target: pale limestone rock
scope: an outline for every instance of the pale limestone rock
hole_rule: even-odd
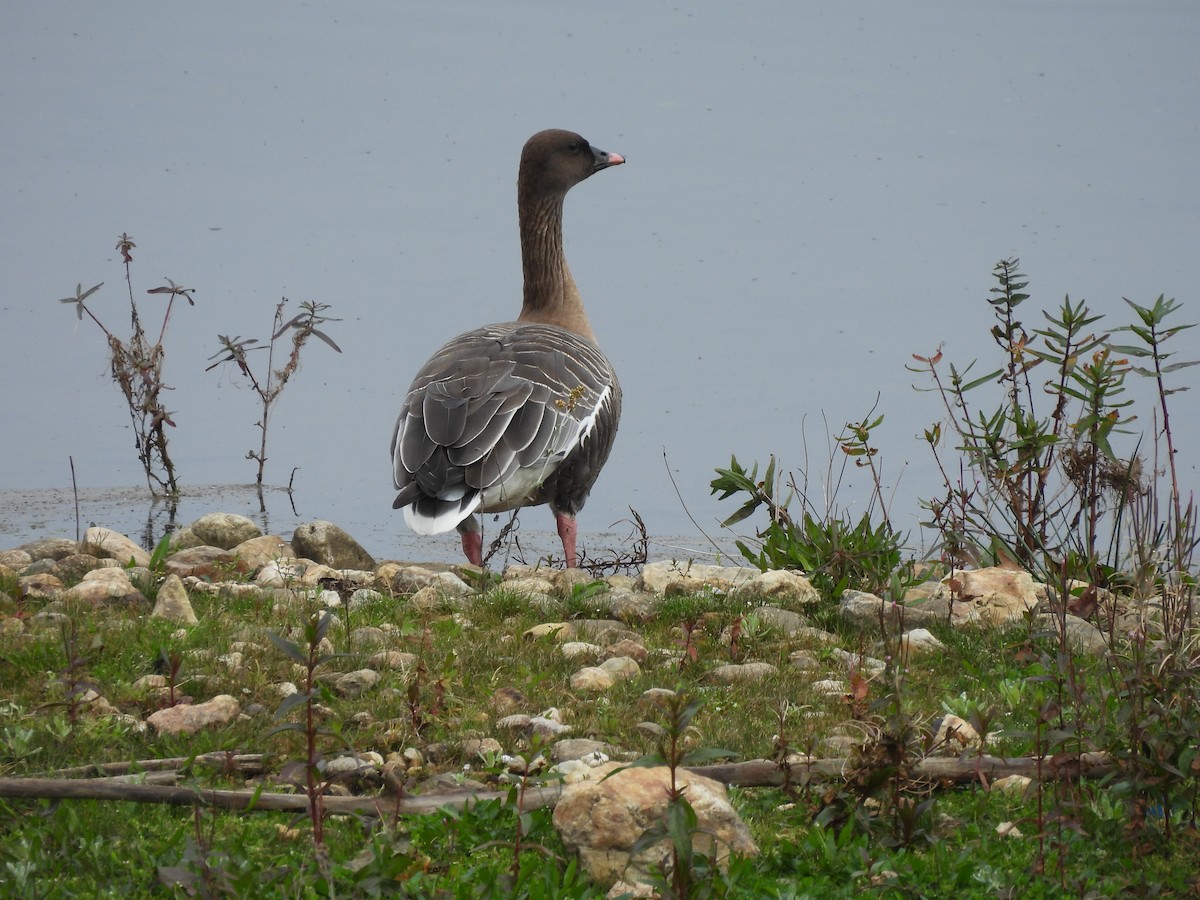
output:
[[[517,579],[504,580],[504,590],[528,596],[537,595],[550,596],[554,591],[554,587],[550,579],[543,577],[525,577]]]
[[[151,554],[127,536],[100,526],[91,526],[85,533],[81,548],[82,552],[98,557],[115,559],[118,564],[124,566],[132,560],[136,566],[150,566]]]
[[[608,646],[603,650],[606,658],[621,657],[628,657],[640,664],[645,662],[648,655],[648,650],[641,642],[626,638]]]
[[[759,681],[778,672],[777,667],[770,663],[762,662],[749,662],[741,664],[728,664],[717,667],[708,673],[711,678],[725,684],[731,684],[749,681]]]
[[[236,719],[240,712],[240,706],[237,700],[229,695],[217,695],[210,700],[200,704],[180,705],[157,711],[147,718],[147,724],[157,732],[174,735],[192,734],[201,729],[223,727]]]
[[[998,567],[992,567],[984,569],[956,571],[942,580],[951,592],[956,604],[967,603],[985,625],[1001,625],[1021,620],[1028,611],[1033,610],[1045,596],[1045,586],[1035,582],[1029,572]]]
[[[448,597],[466,597],[475,593],[474,589],[455,573],[446,571],[437,571],[421,566],[405,566],[397,570],[390,584],[390,589],[393,594],[400,595],[412,594],[424,588],[432,587]]]
[[[367,551],[352,537],[333,523],[321,520],[297,526],[290,542],[299,555],[335,569],[375,569],[375,561]]]
[[[27,551],[17,548],[6,550],[0,550],[0,566],[4,566],[13,572],[14,574],[28,566],[33,562],[33,558]]]
[[[832,645],[839,643],[838,637],[822,629],[809,626],[801,626],[795,630],[791,636],[795,638],[806,640],[814,643]]]
[[[718,592],[728,592],[746,585],[761,573],[757,568],[743,567],[728,567],[679,561],[665,561],[647,564],[643,569],[635,584],[638,589],[655,594],[680,593],[696,593],[707,589]]]
[[[362,626],[352,630],[350,637],[350,644],[358,649],[366,647],[379,647],[387,643],[388,637],[381,628],[372,626]]]
[[[234,555],[245,563],[250,571],[258,571],[272,561],[295,558],[296,552],[290,543],[277,535],[260,535],[242,541],[231,549]]]
[[[956,756],[965,751],[979,749],[981,745],[980,736],[971,724],[955,714],[946,714],[941,720],[933,739],[933,752],[939,755]]]
[[[588,642],[576,641],[563,642],[560,648],[562,655],[567,659],[571,661],[598,660],[604,651],[600,646]]]
[[[840,680],[834,679],[825,679],[813,682],[810,687],[813,693],[824,696],[831,697],[845,696],[848,691],[848,687],[846,683]]]
[[[577,629],[574,623],[568,622],[558,622],[556,623],[543,623],[526,630],[523,635],[526,640],[533,640],[548,637],[563,643],[574,641],[577,635]]]
[[[635,659],[625,656],[609,658],[600,664],[599,668],[608,673],[615,682],[633,679],[639,675],[641,671],[640,667]]]
[[[848,673],[863,672],[872,677],[882,673],[886,668],[886,662],[867,656],[862,656],[856,653],[851,653],[841,648],[833,648],[829,651],[830,656],[844,664]]]
[[[356,696],[377,685],[380,679],[379,673],[373,669],[365,668],[343,674],[334,681],[334,689],[340,696]]]
[[[792,666],[803,671],[812,671],[820,668],[820,662],[816,656],[811,651],[805,650],[796,650],[789,654],[789,661]]]
[[[71,554],[81,552],[81,546],[79,542],[60,538],[48,538],[32,541],[22,545],[17,549],[28,554],[31,562],[44,559],[57,560]],[[102,532],[108,532],[108,529],[101,529]],[[101,555],[92,551],[88,551],[96,555]],[[124,537],[122,534],[116,537]]]
[[[551,757],[556,762],[563,762],[569,760],[579,760],[597,754],[611,754],[613,751],[611,746],[603,742],[586,738],[570,738],[557,741],[551,749]]]
[[[821,596],[806,576],[798,572],[787,570],[770,570],[758,574],[738,590],[740,594],[747,595],[755,595],[778,600],[786,600],[805,603],[818,602]]]
[[[244,575],[250,571],[248,565],[243,561],[236,558],[230,551],[210,546],[201,546],[183,550],[169,556],[165,562],[166,572],[182,577],[193,576],[210,581],[221,581],[228,580],[237,575]]]
[[[172,536],[172,545],[184,548],[207,545],[229,550],[248,540],[262,537],[261,529],[249,518],[237,514],[214,512],[202,516]]]
[[[63,584],[60,579],[47,573],[21,576],[19,580],[19,585],[22,592],[28,599],[43,600],[51,600],[60,596],[63,590]]]
[[[638,767],[615,771],[621,766],[609,762],[592,770],[593,779],[567,785],[554,810],[553,821],[565,845],[578,853],[582,866],[597,883],[606,887],[621,878],[633,882],[648,882],[651,870],[668,854],[664,842],[631,856],[634,845],[643,834],[663,820],[666,813],[671,776],[667,767]],[[698,828],[694,836],[695,849],[706,854],[715,850],[719,865],[727,865],[730,850],[749,857],[759,853],[747,829],[728,800],[726,789],[718,782],[680,770],[676,774],[677,783],[685,788],[687,799],[697,814]]]
[[[196,625],[198,621],[187,592],[180,578],[173,574],[165,578],[157,593],[155,605],[150,617],[164,619],[184,625]]]
[[[639,706],[646,708],[664,708],[677,696],[674,690],[663,688],[650,688],[643,692],[638,701]]]
[[[144,604],[149,606],[149,602],[130,582],[127,572],[120,568],[106,568],[94,570],[86,574],[81,582],[66,590],[61,595],[64,600],[102,604],[128,600],[140,605]]]
[[[462,755],[463,759],[484,760],[490,757],[494,758],[503,752],[503,747],[496,739],[489,737],[483,738],[470,738],[463,741],[462,746]]]
[[[1089,622],[1075,615],[1067,614],[1065,620],[1067,644],[1077,653],[1103,656],[1107,654],[1109,649],[1108,642],[1101,631]],[[1059,616],[1050,612],[1039,616],[1037,620],[1040,628],[1053,631],[1058,627]]]
[[[1026,790],[1033,781],[1030,777],[1021,775],[1013,774],[995,780],[991,782],[990,790],[1023,795]]]
[[[414,672],[417,665],[417,657],[411,653],[389,649],[379,651],[371,655],[367,661],[369,667],[375,669],[398,669],[406,673]]]
[[[570,679],[570,685],[573,690],[582,692],[605,691],[612,687],[615,683],[615,679],[609,672],[597,667],[584,667],[573,674]]]
[[[916,628],[905,632],[901,638],[901,645],[904,651],[910,654],[917,654],[946,649],[944,644],[925,628]]]

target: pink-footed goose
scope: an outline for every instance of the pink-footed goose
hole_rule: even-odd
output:
[[[458,529],[468,561],[482,566],[482,536],[476,515],[548,503],[554,515],[568,568],[577,566],[575,515],[582,507],[613,445],[621,408],[621,391],[614,369],[597,344],[563,251],[562,220],[564,198],[569,189],[598,171],[625,162],[622,156],[595,149],[580,135],[564,130],[543,130],[529,139],[522,150],[518,180],[519,223],[525,297],[517,321],[490,325],[459,335],[437,351],[418,373],[407,394],[390,443],[397,494],[393,508],[402,509],[409,528],[422,535]]]

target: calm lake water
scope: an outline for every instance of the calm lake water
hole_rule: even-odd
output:
[[[455,332],[515,316],[521,295],[514,192],[518,153],[525,138],[543,127],[569,127],[629,161],[580,185],[566,202],[567,252],[599,339],[620,373],[627,399],[617,445],[579,524],[594,545],[623,533],[630,505],[644,517],[660,557],[696,553],[733,507],[708,496],[714,466],[778,455],[785,469],[807,472],[813,501],[862,508],[868,482],[852,470],[835,492],[828,479],[829,437],[877,407],[887,417],[875,436],[896,522],[915,528],[919,501],[940,487],[920,433],[940,415],[936,397],[914,391],[910,355],[943,351],[960,364],[990,353],[989,272],[998,259],[1018,255],[1031,282],[1030,325],[1069,294],[1124,324],[1123,296],[1146,304],[1162,292],[1185,303],[1180,322],[1200,320],[1200,168],[1200,5],[1190,2],[621,2],[592,5],[502,2],[7,4],[0,14],[0,218],[5,230],[0,269],[0,546],[75,530],[69,456],[84,494],[82,517],[137,534],[159,514],[147,501],[124,406],[106,375],[105,346],[96,327],[53,301],[103,280],[91,308],[114,330],[125,329],[128,305],[116,237],[126,231],[137,241],[132,276],[150,323],[161,300],[142,293],[169,278],[196,290],[196,307],[177,307],[166,339],[172,450],[185,485],[213,485],[184,500],[182,521],[214,508],[253,513],[252,495],[227,487],[252,480],[258,409],[244,380],[228,366],[205,373],[219,334],[267,337],[278,298],[328,302],[341,355],[313,342],[271,421],[268,481],[284,485],[295,467],[295,515],[285,495],[269,495],[270,528],[287,533],[297,520],[332,519],[380,556],[458,557],[454,536],[414,545],[392,503],[387,444],[402,393],[426,356]],[[1183,474],[1195,487],[1200,401],[1195,391],[1173,397]],[[544,509],[520,517],[531,545],[552,527]],[[1192,331],[1182,355],[1200,356]],[[1154,429],[1148,405],[1137,425]]]

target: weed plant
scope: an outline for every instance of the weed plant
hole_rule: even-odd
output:
[[[111,376],[125,399],[135,435],[135,447],[151,493],[155,496],[177,496],[179,489],[175,466],[169,451],[166,426],[174,427],[173,414],[166,409],[164,392],[171,390],[164,380],[165,347],[163,343],[176,298],[183,298],[194,306],[193,291],[167,279],[167,285],[147,290],[150,295],[166,295],[167,300],[157,336],[152,343],[142,323],[142,313],[134,294],[131,269],[136,245],[129,235],[122,233],[115,248],[122,254],[126,286],[130,307],[130,337],[124,341],[97,316],[88,301],[103,285],[103,281],[85,291],[78,285],[74,296],[61,298],[59,303],[74,304],[79,321],[86,314],[102,332],[108,345]]]
[[[248,380],[261,405],[261,415],[256,425],[260,430],[259,449],[247,451],[246,458],[257,462],[256,482],[261,507],[266,511],[262,492],[263,486],[269,421],[273,406],[291,378],[299,368],[301,352],[310,337],[316,337],[335,351],[341,353],[340,347],[318,326],[330,321],[340,321],[323,315],[330,305],[308,300],[300,304],[301,312],[287,321],[283,322],[284,310],[288,302],[285,296],[276,306],[271,338],[266,344],[259,344],[258,339],[217,335],[222,348],[209,359],[217,359],[207,370],[212,369],[225,362],[233,362]],[[290,330],[292,348],[283,367],[274,367],[276,342]],[[266,372],[260,377],[250,365],[248,353],[259,348],[267,351]]]

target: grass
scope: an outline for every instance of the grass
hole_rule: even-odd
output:
[[[659,616],[635,627],[651,654],[640,676],[597,697],[575,695],[568,682],[577,665],[564,660],[554,639],[524,640],[522,632],[543,619],[498,588],[462,612],[414,613],[401,598],[387,598],[354,614],[353,625],[384,628],[388,647],[418,654],[424,674],[415,718],[409,677],[385,669],[380,685],[356,698],[321,693],[322,714],[319,756],[335,755],[345,745],[386,755],[413,746],[426,750],[434,770],[496,782],[496,773],[456,752],[468,737],[494,736],[512,753],[520,742],[494,730],[490,699],[500,687],[520,689],[530,713],[557,706],[576,736],[596,737],[636,756],[655,752],[655,740],[636,725],[648,715],[638,700],[647,687],[681,687],[700,703],[691,722],[697,745],[727,748],[746,758],[771,758],[781,728],[793,750],[812,748],[840,728],[861,734],[883,721],[871,705],[892,702],[882,679],[871,681],[857,722],[845,701],[811,694],[815,677],[845,677],[845,667],[821,644],[763,630],[743,650],[750,660],[774,663],[779,671],[760,682],[722,686],[708,674],[731,657],[721,631],[751,610],[703,595],[666,602]],[[0,800],[0,863],[13,896],[183,896],[184,887],[164,888],[157,867],[189,874],[191,889],[213,896],[299,896],[372,896],[402,886],[409,896],[488,896],[481,884],[512,885],[517,814],[511,805],[491,804],[465,812],[384,822],[329,815],[323,822],[327,865],[318,864],[307,817],[79,801],[58,802]],[[305,731],[277,731],[278,682],[303,682],[303,671],[267,637],[274,630],[302,644],[312,610],[302,604],[274,611],[262,598],[195,597],[201,624],[182,634],[171,624],[130,613],[73,608],[75,679],[87,681],[129,718],[80,713],[72,724],[64,705],[68,647],[59,629],[33,627],[3,653],[4,702],[0,707],[0,775],[26,776],[81,764],[179,756],[226,750],[271,753],[271,769],[308,756]],[[964,896],[1056,896],[1061,882],[1035,873],[1037,814],[1032,800],[971,789],[938,792],[915,829],[921,838],[894,843],[884,811],[818,825],[821,810],[863,808],[863,797],[844,798],[835,788],[811,786],[789,797],[774,789],[734,790],[733,797],[764,854],[733,866],[734,896],[939,896],[951,890]],[[1006,701],[1003,683],[1024,685],[1042,676],[1054,641],[1020,628],[1009,631],[956,631],[935,626],[946,652],[914,659],[902,679],[904,715],[926,726],[949,707],[993,710],[992,752],[1016,755],[1033,750],[1036,715],[1031,705]],[[1182,891],[1200,864],[1196,834],[1186,828],[1130,869],[1123,807],[1110,787],[1080,783],[1079,833],[1063,838],[1072,890],[1114,896],[1130,884]],[[164,647],[181,655],[180,691],[200,699],[226,692],[238,698],[249,714],[225,729],[172,738],[140,730],[135,724],[158,705],[132,688],[138,678],[153,671]],[[520,892],[498,896],[589,896],[543,810],[527,814],[520,830],[524,847],[519,860]],[[337,673],[360,668],[374,647],[349,646],[346,630],[333,625],[326,634],[336,654],[321,667]],[[809,618],[834,627],[842,649],[881,655],[872,637],[818,609]],[[788,654],[806,648],[821,660],[823,672],[807,674],[789,665]],[[242,787],[242,779],[193,770],[189,782],[207,787]],[[220,659],[235,640],[247,641],[241,670],[231,671]],[[1080,678],[1101,684],[1105,668],[1080,660]],[[685,655],[680,616],[693,617],[702,611]],[[1026,838],[999,837],[994,830],[1004,821],[1016,822]],[[0,599],[0,615],[17,614],[17,600]],[[25,600],[22,616],[39,611]]]

